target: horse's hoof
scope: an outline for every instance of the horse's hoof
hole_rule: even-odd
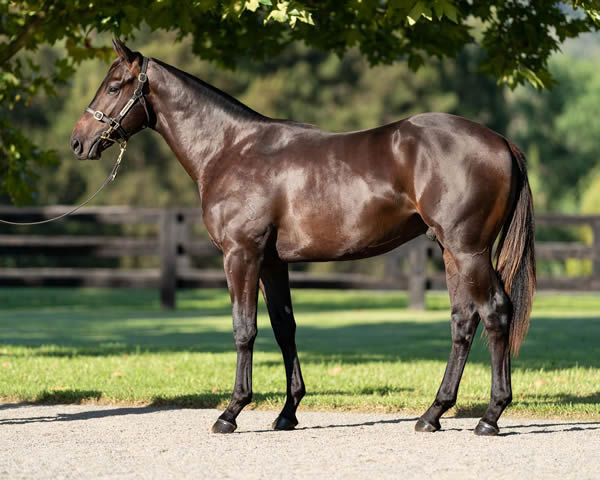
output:
[[[495,425],[493,425],[482,420],[480,420],[474,432],[476,435],[483,436],[496,436],[499,432],[499,428]]]
[[[295,418],[292,420],[282,416],[280,416],[272,423],[272,428],[275,430],[293,430],[297,426],[298,422]]]
[[[438,421],[435,425],[427,421],[420,417],[415,425],[415,431],[420,432],[435,432],[441,429],[441,426]]]
[[[212,433],[218,433],[220,434],[231,433],[235,431],[238,425],[219,418],[212,427],[211,430]]]

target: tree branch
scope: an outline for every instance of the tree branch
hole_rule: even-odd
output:
[[[18,36],[6,46],[0,54],[0,66],[4,66],[19,50],[25,46],[35,33],[36,29],[45,19],[45,12],[41,11],[36,14],[37,15],[32,16]]]

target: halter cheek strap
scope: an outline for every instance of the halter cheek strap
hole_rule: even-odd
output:
[[[150,118],[143,91],[148,79],[146,72],[148,63],[148,57],[143,57],[141,69],[138,78],[138,84],[132,96],[115,118],[110,117],[99,110],[94,110],[87,106],[85,111],[93,115],[95,119],[109,125],[109,128],[102,133],[101,138],[106,140],[115,141],[111,136],[115,131],[118,135],[117,138],[127,142],[129,135],[123,128],[121,124],[122,120],[129,112],[136,102],[140,102],[144,107],[148,123],[150,123]],[[143,128],[147,127],[146,123]]]

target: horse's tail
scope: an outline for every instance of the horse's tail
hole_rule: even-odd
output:
[[[496,269],[502,281],[506,292],[510,298],[513,305],[513,316],[510,328],[509,344],[512,354],[516,356],[529,328],[532,299],[536,284],[536,273],[534,235],[534,213],[532,195],[527,174],[525,155],[518,147],[508,140],[506,140],[513,157],[513,169],[518,176],[518,196],[504,225],[496,252]]]

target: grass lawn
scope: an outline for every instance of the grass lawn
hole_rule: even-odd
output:
[[[191,290],[178,292],[178,310],[161,313],[156,290],[76,289],[0,289],[0,294],[0,401],[124,403],[205,407],[222,407],[227,404],[233,384],[236,360],[231,329],[229,298],[224,290]],[[427,312],[408,312],[405,293],[317,291],[294,291],[299,355],[308,392],[301,406],[316,409],[333,408],[421,413],[432,402],[443,374],[450,347],[449,305],[447,295],[436,293],[427,295]],[[518,358],[513,361],[513,403],[506,414],[541,416],[600,418],[600,296],[577,296],[537,295],[530,332]],[[254,356],[254,403],[248,407],[276,409],[284,405],[285,383],[283,364],[261,299],[258,336]],[[455,415],[480,415],[488,404],[490,385],[489,355],[483,340],[478,335],[465,370]]]

